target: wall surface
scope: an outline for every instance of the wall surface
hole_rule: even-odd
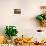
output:
[[[4,35],[4,30],[6,25],[15,25],[17,27],[18,31],[19,31],[18,36],[21,36],[23,33],[24,36],[28,36],[28,37],[32,35],[37,34],[36,30],[38,29],[42,29],[46,30],[45,28],[39,27],[38,23],[37,23],[35,18],[37,14],[40,14],[41,13],[40,6],[45,5],[46,5],[46,0],[0,0],[0,34],[2,34],[3,33]],[[17,9],[15,8],[21,9],[21,12],[23,13],[16,15],[18,14],[14,14],[14,9]],[[40,34],[42,33],[37,33]],[[40,37],[41,37],[41,36],[40,35]]]

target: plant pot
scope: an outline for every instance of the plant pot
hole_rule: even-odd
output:
[[[11,39],[13,44],[14,44],[14,40],[18,37],[16,36],[12,36],[12,38]]]
[[[42,20],[44,21],[41,21],[41,25],[42,27],[46,27],[46,20]]]
[[[7,43],[10,44],[13,42],[9,39],[7,39]]]

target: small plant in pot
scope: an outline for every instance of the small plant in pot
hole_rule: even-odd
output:
[[[18,31],[17,30],[15,26],[6,26],[5,33],[8,38],[9,39],[7,40],[11,40],[12,36],[17,36]],[[11,41],[7,41],[9,42]]]

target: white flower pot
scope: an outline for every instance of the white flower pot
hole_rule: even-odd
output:
[[[8,39],[7,38],[7,43],[10,44],[11,44],[12,41]]]
[[[18,37],[16,36],[12,36],[12,38],[11,39],[13,44],[14,44],[14,40]]]

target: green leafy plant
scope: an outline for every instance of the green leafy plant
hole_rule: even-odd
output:
[[[40,21],[46,20],[46,14],[43,14],[36,16],[36,19]]]
[[[6,27],[5,31],[6,29],[5,33],[7,37],[8,36],[10,39],[12,36],[16,36],[18,32],[15,26],[6,26]]]

